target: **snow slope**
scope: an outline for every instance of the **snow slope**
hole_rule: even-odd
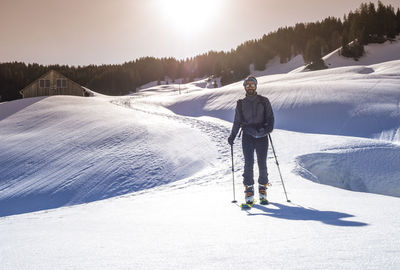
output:
[[[0,114],[4,119],[0,123],[0,136],[2,143],[0,154],[1,165],[0,172],[0,216],[15,214],[68,205],[83,203],[116,196],[178,180],[213,166],[217,156],[208,139],[196,130],[188,130],[178,122],[164,119],[137,111],[133,112],[112,104],[106,100],[93,98],[63,97],[55,97],[26,99],[3,104]],[[17,113],[10,115],[16,108],[20,108]],[[197,140],[186,140],[190,136]]]
[[[214,88],[214,82],[216,83],[217,87],[221,87],[221,77],[208,77],[204,78],[195,78],[193,82],[187,83],[183,83],[183,79],[176,79],[174,83],[169,78],[167,84],[167,81],[161,81],[159,86],[157,81],[150,82],[137,88],[137,91],[141,94],[157,93],[163,92],[163,93],[172,91],[172,92],[200,90],[206,88]]]
[[[400,76],[400,60],[369,66],[356,66],[304,73],[294,73],[260,77],[258,85],[258,93],[266,95],[272,103],[276,119],[276,128],[301,132],[352,136],[370,138],[377,138],[393,142],[400,142],[400,93],[398,88]],[[207,115],[230,121],[234,120],[232,112],[236,105],[236,100],[243,97],[243,90],[240,82],[217,90],[204,90],[198,93],[192,93],[181,97],[175,93],[167,96],[150,95],[141,102],[155,103],[166,107],[179,114],[191,116]]]
[[[369,44],[364,47],[365,51],[365,55],[356,61],[354,59],[350,58],[343,57],[339,55],[339,49],[323,57],[324,61],[329,68],[333,68],[346,66],[361,65],[370,65],[389,61],[396,60],[400,60],[400,35],[393,41],[387,41],[382,44]]]
[[[400,36],[397,36],[394,41],[386,41],[385,43],[381,44],[372,43],[364,46],[365,54],[357,60],[355,60],[352,58],[344,57],[340,55],[340,47],[322,58],[324,61],[328,68],[333,68],[351,66],[357,66],[364,65],[362,66],[372,65],[395,60],[400,60]],[[295,73],[304,71],[306,65],[303,65],[298,67],[291,70],[290,73]]]
[[[304,67],[305,63],[302,55],[298,55],[294,57],[288,62],[286,63],[280,63],[280,57],[277,56],[270,60],[266,65],[266,66],[265,70],[261,71],[255,70],[253,65],[250,66],[250,73],[255,76],[257,77],[269,75],[284,74],[296,69],[300,67]]]
[[[259,78],[259,92],[269,97],[275,112],[277,127],[272,136],[291,203],[286,202],[276,166],[270,149],[268,162],[271,185],[268,191],[271,204],[267,206],[258,205],[249,211],[241,211],[238,204],[231,203],[232,197],[231,153],[226,141],[230,131],[236,99],[243,97],[241,82],[217,89],[204,89],[200,91],[192,85],[179,95],[171,86],[164,86],[163,91],[144,91],[128,97],[97,96],[86,98],[59,96],[21,100],[0,104],[0,262],[3,269],[176,269],[351,269],[397,269],[400,264],[399,211],[400,162],[399,129],[400,72],[398,60],[369,66],[346,67],[306,73],[273,75]],[[242,200],[241,174],[243,166],[240,139],[236,139],[234,149],[236,199]]]

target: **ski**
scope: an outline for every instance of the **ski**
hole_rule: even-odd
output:
[[[263,205],[268,205],[269,203],[270,202],[266,199],[260,199],[260,204]]]
[[[255,204],[255,202],[251,203],[242,203],[240,206],[242,210],[248,210],[252,208]],[[265,199],[260,199],[260,205],[269,205],[269,201]]]
[[[251,209],[254,205],[256,203],[252,202],[254,203],[243,203],[241,204],[241,208],[242,210],[246,210]]]

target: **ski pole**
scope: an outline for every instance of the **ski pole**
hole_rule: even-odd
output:
[[[287,202],[291,202],[288,198],[285,186],[283,180],[279,165],[275,150],[273,144],[272,139],[270,134],[268,132],[268,136],[271,143],[271,145],[273,152],[276,162],[276,163],[280,177],[284,191],[287,201]]]
[[[236,203],[237,202],[235,198],[235,188],[234,173],[234,168],[233,153],[233,145],[231,145],[231,153],[232,167],[232,171],[233,187],[233,199],[232,203]]]

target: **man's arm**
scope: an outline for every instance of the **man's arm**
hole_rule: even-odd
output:
[[[265,111],[266,127],[266,131],[269,133],[273,131],[274,127],[274,116],[273,112],[272,107],[268,98],[265,98],[266,105],[265,107]]]
[[[237,134],[238,133],[241,126],[241,118],[239,110],[240,105],[239,104],[240,101],[238,101],[237,104],[235,111],[235,115],[233,124],[232,128],[231,133],[228,139],[228,140],[231,145],[231,141],[233,144],[234,139],[236,138]]]

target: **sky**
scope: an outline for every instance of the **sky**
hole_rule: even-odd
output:
[[[28,63],[82,65],[97,64],[121,64],[144,56],[186,58],[210,51],[228,51],[248,40],[260,38],[265,34],[276,30],[280,27],[292,26],[300,22],[313,22],[332,16],[341,18],[351,10],[358,8],[362,2],[378,2],[376,1],[343,0],[217,0],[70,0],[0,0],[0,62],[20,61]],[[397,9],[400,5],[400,0],[383,0],[383,4],[391,4]]]

